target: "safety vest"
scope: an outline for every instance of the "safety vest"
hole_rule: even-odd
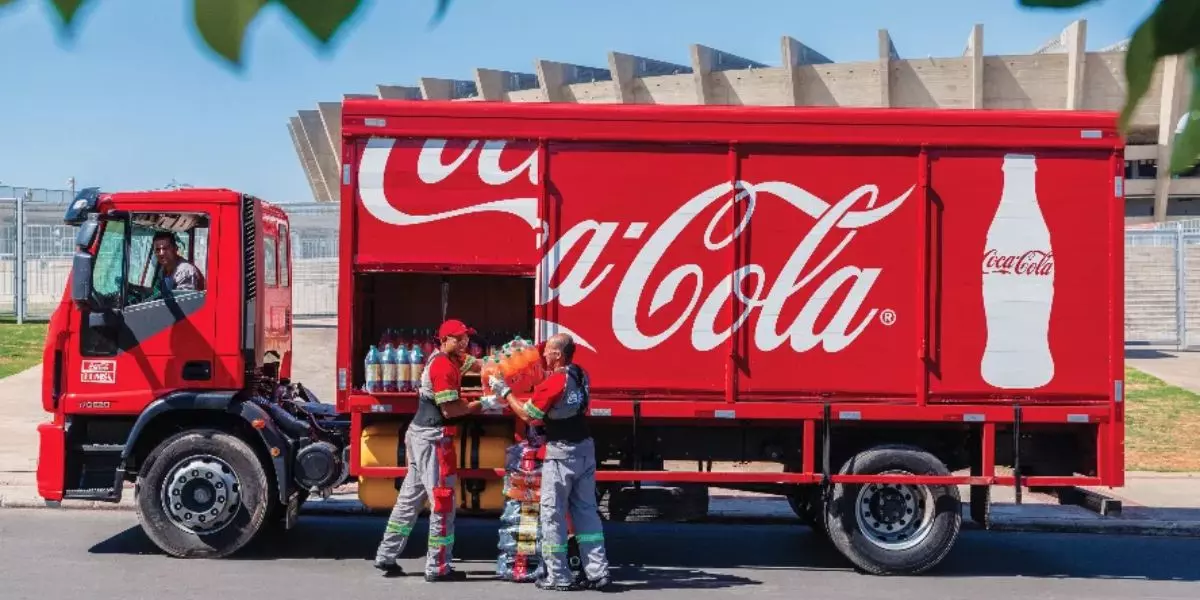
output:
[[[587,374],[579,365],[571,364],[566,369],[566,384],[561,398],[547,411],[543,421],[543,430],[547,441],[554,442],[580,443],[591,437],[586,419],[590,398],[589,379]]]
[[[436,403],[430,375],[430,366],[435,358],[445,353],[438,349],[431,353],[424,366],[418,389],[418,408],[413,420],[413,424],[426,427],[442,427],[452,422],[445,418]]]

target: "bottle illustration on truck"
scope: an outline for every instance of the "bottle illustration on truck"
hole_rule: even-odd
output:
[[[403,441],[436,328],[445,317],[464,320],[478,332],[468,347],[490,373],[530,361],[526,346],[560,332],[572,334],[590,380],[589,425],[596,443],[599,510],[609,521],[698,521],[707,516],[710,488],[775,493],[858,569],[875,574],[916,574],[936,567],[955,546],[966,502],[971,520],[988,525],[991,487],[1123,486],[1123,332],[1118,314],[1123,295],[1121,176],[1123,142],[1109,113],[670,106],[418,102],[351,98],[343,101],[339,297],[334,398],[317,398],[293,369],[290,321],[271,318],[292,309],[288,215],[270,202],[226,188],[82,193],[63,218],[79,228],[71,278],[47,334],[42,404],[53,419],[40,425],[39,492],[47,501],[135,499],[142,526],[158,547],[174,557],[215,558],[233,555],[273,523],[290,530],[303,503],[352,480],[365,507],[388,511],[408,470]],[[455,433],[458,514],[498,518],[509,500],[507,457],[525,436],[512,413],[469,416]],[[209,291],[163,296],[153,267],[133,278],[142,241],[163,230],[177,234],[183,257],[208,267]],[[1071,218],[1066,201],[1094,207],[1088,218]],[[487,393],[478,376],[467,375],[464,395]],[[723,467],[747,461],[774,469]]]
[[[1036,158],[1031,155],[1008,154],[1003,158],[1004,184],[997,210],[987,234],[987,243],[983,259],[983,295],[987,321],[987,345],[981,364],[982,375],[988,384],[1001,388],[1038,388],[1050,382],[1055,372],[1049,332],[1054,300],[1054,259],[1049,230],[1039,204],[1036,187]]]

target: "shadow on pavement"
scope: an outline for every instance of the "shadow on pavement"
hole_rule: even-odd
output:
[[[1139,348],[1126,346],[1124,356],[1127,359],[1164,359],[1175,358],[1175,356],[1154,348]]]
[[[852,566],[823,539],[804,526],[728,525],[692,524],[687,525],[606,523],[607,547],[618,591],[653,589],[716,589],[760,585],[759,580],[711,571],[756,570],[852,571]],[[963,530],[955,549],[939,566],[921,577],[1010,577],[1130,579],[1161,581],[1200,581],[1200,539],[1080,534],[1016,533]],[[334,517],[305,516],[293,531],[265,536],[229,560],[316,559],[362,561],[366,577],[385,522],[384,518],[356,516]],[[490,520],[459,518],[455,556],[463,561],[459,568],[475,579],[492,577],[495,557],[495,523]],[[96,554],[162,554],[136,526],[94,545],[89,552]],[[405,568],[418,570],[425,548],[426,524],[421,518],[401,559],[413,560]]]

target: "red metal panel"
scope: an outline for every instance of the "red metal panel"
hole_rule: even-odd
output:
[[[1121,143],[1114,112],[972,111],[751,107],[598,105],[495,103],[410,102],[379,100],[346,100],[343,107],[343,131],[345,135],[476,139],[494,137],[501,131],[506,139],[570,139],[580,141],[636,141],[670,143],[782,143],[786,144],[891,147],[916,144],[918,139],[932,148],[1085,148],[1110,149]],[[1095,136],[1080,135],[1083,130],[1095,132]]]
[[[65,434],[60,415],[56,415],[54,423],[40,423],[37,427],[39,438],[38,464],[36,476],[39,495],[46,500],[53,501],[60,501],[63,497],[65,474]]]
[[[353,359],[357,355],[354,350],[359,346],[359,336],[358,325],[361,321],[360,314],[364,309],[360,302],[355,302],[356,282],[353,275],[353,267],[355,256],[355,240],[361,234],[357,227],[357,211],[347,208],[360,204],[357,189],[357,169],[351,167],[348,180],[341,187],[340,234],[339,246],[338,325],[336,391],[336,404],[339,412],[346,412],[350,410],[349,402],[350,394],[356,380]],[[343,130],[343,156],[347,165],[356,166],[359,161],[358,147],[360,142],[348,137]],[[355,444],[358,438],[354,436]]]
[[[1107,472],[1100,471],[1109,486],[1123,486],[1125,478],[1125,449],[1124,346],[1124,287],[1125,283],[1124,242],[1123,230],[1125,209],[1124,194],[1124,153],[1118,150],[1113,152],[1110,157],[1113,196],[1107,212],[1109,240],[1107,262],[1109,282],[1109,368],[1111,381],[1109,385],[1110,413],[1109,423],[1101,428],[1106,434],[1099,451],[1107,454]]]

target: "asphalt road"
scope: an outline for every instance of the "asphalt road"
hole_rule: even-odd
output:
[[[618,590],[629,598],[684,599],[748,597],[765,600],[777,598],[875,599],[971,598],[975,600],[1023,598],[1199,598],[1200,591],[1200,539],[1036,534],[964,531],[956,550],[935,572],[913,578],[883,578],[857,574],[803,526],[759,525],[608,525],[607,534]],[[489,580],[494,556],[494,522],[461,519],[456,554],[464,560],[457,567],[476,580],[430,585],[418,577],[384,580],[369,566],[383,525],[382,517],[302,517],[300,526],[284,537],[266,540],[242,557],[215,561],[179,561],[160,554],[141,532],[131,512],[58,510],[0,510],[0,596],[5,599],[238,600],[449,598],[504,600],[544,593],[529,586]],[[419,572],[423,542],[406,550],[406,570]],[[423,519],[414,535],[423,540]]]

